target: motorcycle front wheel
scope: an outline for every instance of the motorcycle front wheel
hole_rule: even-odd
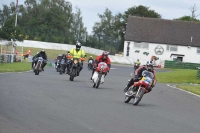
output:
[[[72,69],[72,71],[70,75],[70,79],[69,77],[70,81],[73,81],[76,73],[76,70],[74,69]]]
[[[142,88],[138,89],[138,90],[135,97],[133,101],[133,105],[137,105],[141,100],[146,90],[145,88]]]
[[[132,97],[125,95],[124,103],[125,101],[125,103],[129,103],[129,102],[132,98]]]
[[[96,85],[96,88],[98,88],[100,84],[102,76],[102,74],[99,74],[98,77]]]

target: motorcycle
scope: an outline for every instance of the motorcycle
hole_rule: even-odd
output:
[[[66,63],[65,65],[65,60],[63,58],[60,63],[60,67],[59,71],[61,75],[64,73],[65,73]]]
[[[93,61],[91,60],[89,60],[88,65],[88,70],[93,70]]]
[[[145,70],[145,71],[142,72],[142,76],[144,76],[137,82],[136,82],[130,87],[128,89],[125,93],[125,98],[124,102],[127,103],[132,99],[133,99],[133,105],[137,105],[141,100],[143,96],[147,91],[148,93],[148,90],[150,87],[152,85],[154,76],[153,73]]]
[[[43,58],[42,57],[38,57],[37,59],[37,63],[38,64],[34,65],[34,71],[35,75],[40,75],[38,74],[42,71],[42,67],[41,67],[43,62]]]
[[[61,60],[57,59],[57,62],[55,67],[57,72],[61,71],[60,70],[60,61]]]
[[[104,83],[104,79],[106,72],[107,74],[108,68],[108,67],[106,63],[104,62],[100,62],[97,67],[92,77],[93,83],[94,81],[93,88],[98,88],[101,82],[102,85]]]
[[[78,58],[73,58],[72,62],[73,61],[71,68],[70,66],[70,71],[69,76],[70,74],[69,80],[72,81],[74,80],[74,77],[78,76],[78,75],[80,71],[79,60]],[[85,59],[84,58],[80,58],[80,59],[82,63]]]

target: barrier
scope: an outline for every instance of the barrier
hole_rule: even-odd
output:
[[[169,68],[184,69],[197,69],[198,66],[199,68],[200,64],[194,63],[183,62],[171,61],[165,60],[165,61],[164,65],[165,63],[164,68]]]
[[[197,77],[200,78],[200,69],[198,69],[197,73]]]

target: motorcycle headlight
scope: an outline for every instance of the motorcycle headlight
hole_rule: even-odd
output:
[[[74,60],[74,64],[77,64],[79,62],[76,60]]]

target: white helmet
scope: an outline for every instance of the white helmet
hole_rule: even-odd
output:
[[[151,61],[147,61],[146,65],[147,69],[148,70],[152,71],[153,69],[153,62]]]

